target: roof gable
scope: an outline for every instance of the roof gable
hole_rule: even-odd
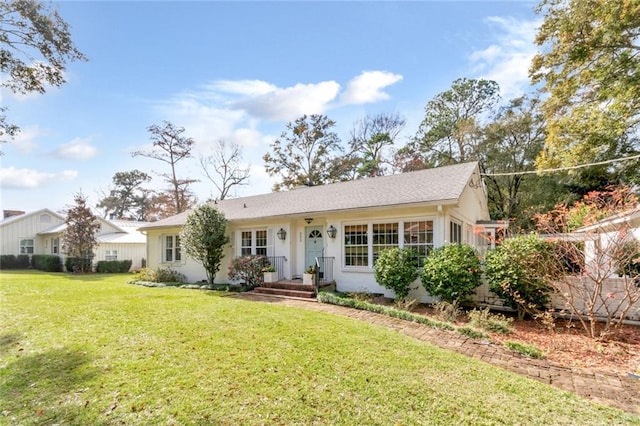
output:
[[[314,214],[343,211],[417,204],[453,204],[457,203],[464,189],[478,169],[477,162],[467,163],[400,174],[303,188],[293,190],[218,201],[215,206],[223,212],[229,221],[237,221],[264,218]],[[181,226],[190,212],[188,211],[141,228],[146,229]]]
[[[44,214],[49,214],[60,220],[65,220],[64,216],[51,210],[47,208],[44,208],[39,210],[22,214],[20,215],[14,216],[4,219],[0,221],[0,227],[2,227],[12,223],[15,223],[20,221],[37,215]]]

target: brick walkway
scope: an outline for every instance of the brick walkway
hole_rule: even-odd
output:
[[[440,330],[415,323],[370,312],[305,300],[277,297],[252,293],[241,293],[233,296],[246,300],[280,304],[331,313],[356,319],[393,329],[403,334],[432,344],[442,348],[454,351],[559,388],[591,399],[601,404],[615,407],[631,413],[640,413],[640,380],[620,374],[595,373],[587,369],[566,367],[546,360],[531,359],[509,351],[500,345],[496,345],[483,340],[471,339],[456,333]]]

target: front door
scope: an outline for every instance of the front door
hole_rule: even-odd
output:
[[[323,257],[324,252],[323,241],[323,227],[319,226],[311,226],[305,228],[306,241],[305,242],[305,269],[312,265],[315,265],[315,261],[316,257]],[[319,264],[323,267],[323,261]],[[322,278],[322,269],[320,275]]]

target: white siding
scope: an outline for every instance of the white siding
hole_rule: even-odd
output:
[[[32,213],[26,214],[16,218],[11,218],[6,224],[0,224],[0,254],[5,255],[20,255],[20,240],[25,238],[34,239],[34,254],[49,254],[45,245],[45,239],[36,237],[38,233],[44,230],[51,228],[64,222],[64,220],[46,211],[40,211]],[[42,215],[48,215],[49,221],[43,220]]]

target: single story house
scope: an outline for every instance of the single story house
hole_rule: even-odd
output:
[[[280,279],[300,278],[306,268],[319,261],[321,280],[334,282],[339,291],[365,291],[393,297],[393,292],[376,284],[372,267],[382,249],[398,246],[414,248],[423,259],[433,249],[448,243],[466,243],[483,250],[494,241],[496,225],[490,222],[485,189],[476,161],[461,164],[394,175],[317,186],[213,202],[229,221],[228,230],[231,242],[225,249],[225,258],[216,279],[219,283],[230,282],[227,273],[229,261],[242,255],[266,255],[276,267]],[[203,280],[207,277],[201,265],[181,254],[179,234],[190,211],[141,227],[147,238],[147,262],[151,269],[170,267],[185,275],[190,282]],[[424,289],[420,285],[410,296],[426,302],[432,301]]]
[[[0,223],[0,255],[39,254],[53,254],[65,258],[62,252],[62,235],[67,226],[63,215],[46,208],[37,211],[26,213],[22,211],[5,211],[3,219]],[[101,260],[132,260],[132,269],[138,269],[144,266],[146,253],[146,236],[137,230],[148,222],[141,222],[117,220],[110,220],[99,218],[100,228],[96,234],[98,245],[95,252],[94,263]]]

